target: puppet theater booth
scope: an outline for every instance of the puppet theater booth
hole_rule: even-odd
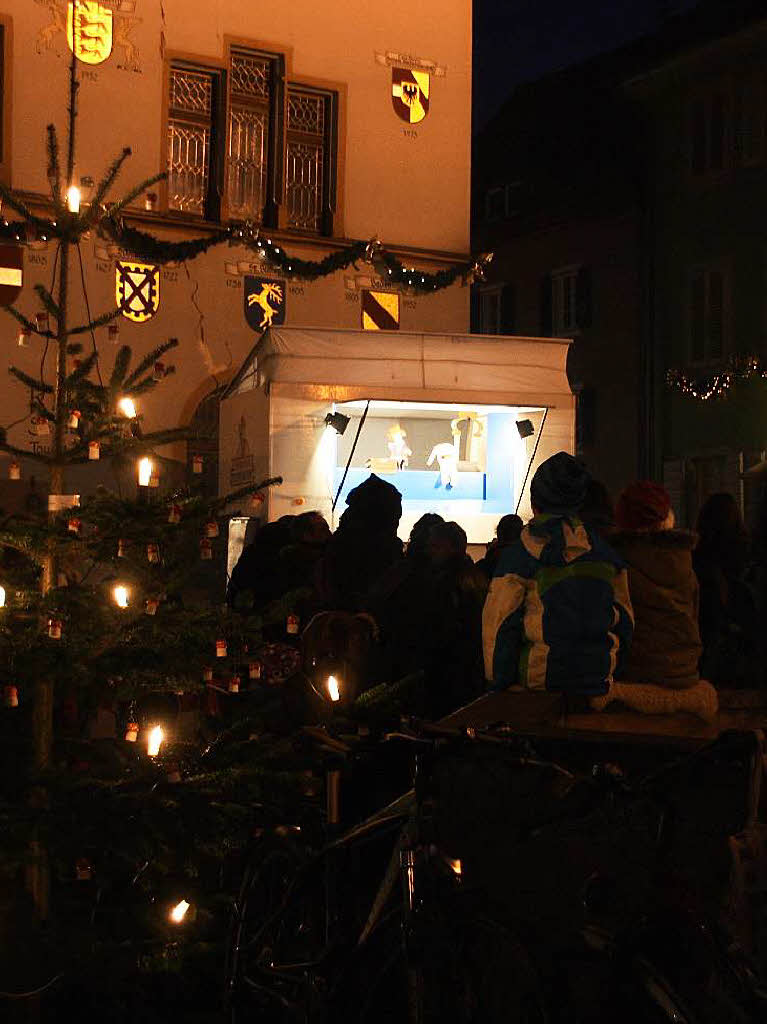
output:
[[[264,505],[268,520],[311,510],[320,510],[334,529],[345,508],[346,495],[373,472],[395,485],[403,497],[400,537],[406,540],[414,522],[426,512],[433,511],[463,526],[470,544],[483,544],[492,538],[499,517],[518,508],[524,519],[530,516],[529,482],[538,464],[559,450],[574,451],[574,399],[566,375],[567,340],[495,336],[431,334],[275,327],[263,333],[224,396],[220,410],[220,494],[264,477],[283,476],[283,484],[269,491]]]

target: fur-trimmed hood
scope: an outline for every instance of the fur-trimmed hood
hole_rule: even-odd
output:
[[[608,542],[623,558],[630,568],[640,572],[658,586],[671,587],[687,583],[692,574],[692,552],[697,542],[697,535],[690,530],[674,529],[655,531],[641,531],[619,530],[609,535]]]

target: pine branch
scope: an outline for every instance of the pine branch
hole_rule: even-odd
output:
[[[60,310],[58,305],[49,291],[40,282],[33,287],[45,308],[52,316],[58,320],[60,315]]]
[[[47,127],[48,177],[51,187],[51,193],[54,205],[59,212],[63,207],[61,188],[61,176],[58,140],[55,125],[50,123]]]
[[[257,484],[250,484],[231,492],[224,497],[216,499],[212,504],[210,508],[223,508],[228,504],[268,487],[277,486],[283,484],[283,478],[279,476],[273,478],[269,478]]]
[[[14,210],[29,224],[33,224],[37,226],[45,222],[40,221],[32,212],[28,206],[19,199],[13,191],[0,181],[0,196],[4,204],[6,204]],[[54,233],[54,231],[51,224],[51,233]]]
[[[24,327],[32,333],[40,335],[52,337],[53,336],[51,332],[42,332],[37,329],[36,324],[29,319],[17,309],[13,306],[8,306],[4,308],[11,315]]]
[[[142,446],[164,445],[174,443],[180,441],[198,439],[200,435],[190,426],[175,428],[156,431],[149,434],[144,434],[141,440]]]
[[[94,319],[89,323],[83,324],[71,329],[67,332],[68,336],[77,335],[90,332],[108,324],[122,314],[122,309],[118,306],[115,310],[105,313]]]
[[[174,348],[178,347],[179,343],[178,338],[170,338],[168,341],[158,346],[141,360],[133,371],[124,382],[125,386],[129,387],[159,360],[162,355]]]
[[[28,458],[46,465],[50,465],[52,461],[49,457],[40,453],[29,450],[20,449],[0,440],[0,450],[21,457]]]
[[[109,387],[113,392],[123,384],[124,378],[130,363],[132,352],[130,346],[124,345],[118,351],[115,358],[112,372],[109,383]]]
[[[9,373],[14,376],[25,386],[32,390],[46,394],[52,394],[54,390],[53,386],[41,380],[34,378],[27,374],[22,370],[14,366],[9,366]]]
[[[101,206],[119,173],[125,160],[131,155],[130,147],[125,147],[120,154],[109,167],[104,177],[96,188],[88,214],[84,219],[84,223],[89,226],[95,223],[101,215]]]
[[[94,351],[83,360],[80,366],[75,368],[65,379],[65,385],[68,389],[72,389],[82,380],[87,377],[90,372],[93,368],[97,359],[97,352]]]
[[[131,203],[154,185],[168,178],[168,172],[166,171],[157,174],[144,180],[132,189],[120,200],[117,203],[110,205],[107,217],[112,218],[116,217]]]
[[[36,412],[41,416],[50,422],[55,422],[55,416],[39,399],[35,399],[31,404]]]

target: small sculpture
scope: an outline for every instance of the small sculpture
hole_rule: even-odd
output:
[[[413,453],[406,442],[407,434],[398,423],[390,427],[387,433],[387,446],[389,450],[390,458],[394,460],[397,470],[402,470],[407,467],[409,458]]]
[[[458,472],[457,468],[458,460],[458,453],[456,447],[453,443],[444,442],[434,446],[427,461],[427,466],[431,466],[436,459],[439,469],[439,478],[435,484],[435,488],[442,486],[447,490],[451,490],[457,481]]]

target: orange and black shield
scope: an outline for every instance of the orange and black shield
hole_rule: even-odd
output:
[[[404,121],[410,124],[417,124],[426,117],[429,111],[430,73],[399,68],[392,68],[392,101],[395,113]]]
[[[398,330],[400,317],[399,310],[399,294],[395,293],[364,290],[362,294],[362,326],[364,330]]]

